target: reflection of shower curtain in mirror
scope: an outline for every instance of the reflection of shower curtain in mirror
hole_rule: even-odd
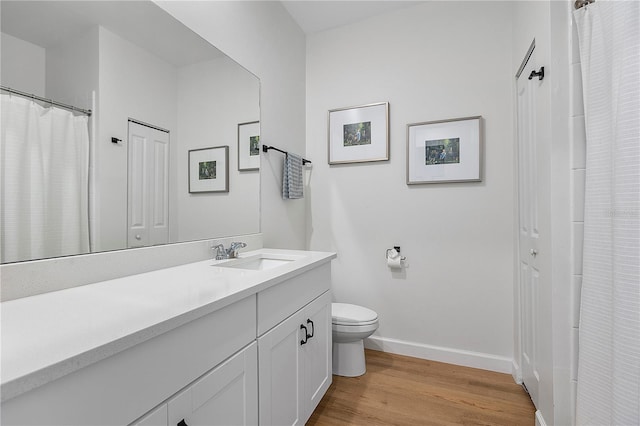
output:
[[[44,108],[32,100],[10,95],[2,94],[1,113],[1,147],[0,164],[2,168],[0,234],[2,263],[82,253],[89,252],[88,201],[88,171],[89,149],[88,116],[74,116],[72,112],[55,107]]]

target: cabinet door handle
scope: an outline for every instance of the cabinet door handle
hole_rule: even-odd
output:
[[[177,423],[177,426],[188,426],[184,419],[181,420],[181,421]]]
[[[311,335],[307,334],[307,338],[313,338],[315,333],[314,334],[314,329],[315,329],[313,321],[309,319],[307,319],[306,323],[311,325]]]
[[[305,335],[305,339],[300,341],[300,345],[303,345],[307,343],[308,337],[309,337],[307,328],[302,324],[300,326],[301,331],[303,328]]]

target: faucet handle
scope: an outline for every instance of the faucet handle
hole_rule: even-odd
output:
[[[218,260],[222,260],[226,258],[227,258],[227,254],[222,243],[211,247],[212,250],[216,250],[216,255],[215,259]]]

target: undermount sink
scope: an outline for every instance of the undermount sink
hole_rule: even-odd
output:
[[[215,265],[216,266],[239,269],[250,270],[266,270],[287,264],[299,258],[299,256],[288,256],[272,254],[258,254],[260,255],[237,259]]]

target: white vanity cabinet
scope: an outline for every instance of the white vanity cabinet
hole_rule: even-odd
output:
[[[280,299],[280,306],[295,306],[290,300],[315,296],[319,290],[325,292],[288,317],[258,338],[259,392],[259,409],[260,425],[301,425],[306,422],[330,385],[332,380],[331,349],[331,294],[328,290],[330,271],[328,267],[315,270],[305,276],[304,285],[296,280],[271,288],[269,294],[258,293],[259,330],[268,326],[260,322],[261,304],[269,304]],[[262,317],[263,321],[268,321],[273,318],[268,314],[269,319]]]
[[[258,390],[257,345],[255,342],[228,360],[180,393],[168,402],[168,426],[205,426],[256,425],[258,417]]]
[[[100,425],[127,425],[168,399],[240,350],[256,340],[256,296],[252,295],[114,355],[2,403],[1,422],[2,426],[17,425],[79,425],[83,426]]]
[[[239,352],[169,400],[166,404],[162,405],[131,426],[197,426],[258,425],[258,402],[257,343],[255,342]]]
[[[132,426],[275,425],[302,425],[307,421],[330,385],[332,378],[332,365],[330,265],[325,264],[260,292],[257,296],[257,341],[229,359],[180,392],[166,403],[150,412]]]
[[[307,320],[311,320],[315,329],[313,335],[308,339],[306,344],[301,346],[304,364],[304,389],[302,401],[305,407],[305,423],[317,406],[332,382],[332,339],[331,316],[331,293],[327,292],[305,309],[304,322],[308,327]]]
[[[131,333],[85,352],[78,352],[46,370],[59,375],[34,386],[28,379],[43,376],[37,374],[3,382],[3,390],[14,390],[16,383],[23,387],[16,396],[5,396],[0,412],[0,425],[121,425],[144,426],[253,425],[305,424],[331,383],[331,260],[336,254],[315,252],[294,252],[299,261],[268,273],[232,270],[228,273],[221,268],[211,270],[209,264],[195,264],[189,267],[136,276],[111,286],[83,287],[82,291],[66,290],[31,301],[25,299],[21,305],[33,304],[33,312],[54,296],[77,301],[76,293],[96,292],[95,301],[88,306],[97,306],[106,294],[129,305],[140,295],[138,310],[125,310],[131,318],[128,322],[108,315],[103,323],[94,319],[85,323],[69,322],[64,335],[78,335],[83,329],[93,334],[115,322],[120,328],[135,320],[138,327]],[[197,305],[157,323],[138,311],[145,307],[174,309],[174,299],[192,300],[205,294],[213,301],[206,305]],[[161,284],[158,276],[184,280],[185,270],[192,275],[195,284],[180,287]],[[220,278],[199,281],[200,274],[216,274]],[[58,373],[58,368],[72,368],[74,363],[85,364],[64,373]],[[14,359],[25,351],[4,351]],[[58,350],[58,339],[47,347]],[[72,308],[79,309],[77,303],[68,302]],[[216,293],[225,294],[224,298],[215,298]],[[146,280],[151,284],[141,289]],[[18,324],[12,316],[12,324]]]
[[[130,426],[166,426],[168,419],[168,408],[167,404],[163,404],[145,415],[142,419],[141,419]]]

